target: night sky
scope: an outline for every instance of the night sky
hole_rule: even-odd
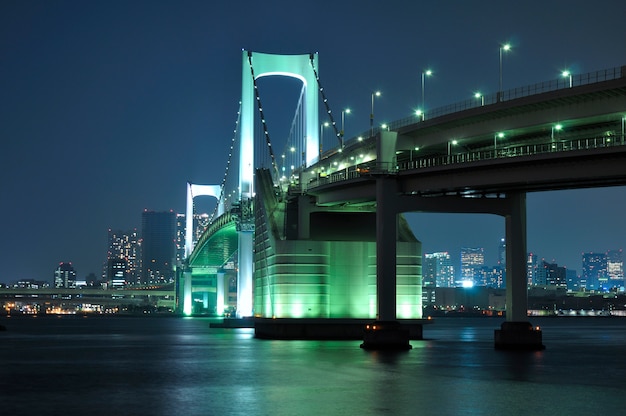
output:
[[[140,228],[143,209],[185,211],[186,183],[221,184],[241,93],[241,50],[286,54],[319,53],[319,73],[335,115],[347,106],[353,110],[346,122],[346,137],[368,130],[371,92],[379,89],[383,95],[376,100],[376,123],[408,117],[421,101],[421,71],[430,67],[435,73],[426,80],[425,105],[431,109],[471,98],[474,92],[495,93],[498,86],[498,59],[500,43],[511,42],[513,48],[503,58],[504,90],[557,78],[564,68],[579,74],[626,64],[626,7],[622,1],[599,0],[592,3],[564,1],[324,1],[60,1],[0,0],[0,263],[0,283],[29,278],[50,281],[59,262],[72,261],[80,279],[92,272],[99,276],[106,256],[107,230]],[[533,194],[528,195],[528,249],[551,261],[581,271],[581,252],[623,248],[626,244],[625,188],[614,188]],[[456,261],[460,246],[485,247],[487,264],[495,263],[499,239],[504,236],[504,220],[496,216],[411,214],[410,220],[425,252],[450,251]],[[287,133],[293,110],[283,117],[278,110],[268,115],[268,124],[275,138]],[[274,82],[276,96],[294,87],[288,82]]]

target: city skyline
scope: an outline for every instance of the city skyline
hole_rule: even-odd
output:
[[[624,65],[626,34],[622,13],[605,14],[605,9],[619,10],[617,1],[606,1],[594,8],[529,1],[523,8],[513,1],[486,1],[479,11],[464,2],[413,5],[402,1],[345,3],[320,2],[310,15],[303,15],[295,2],[269,1],[259,10],[252,1],[234,5],[190,1],[185,3],[136,1],[128,4],[103,2],[6,2],[0,8],[0,51],[3,57],[0,85],[4,98],[0,103],[0,190],[3,194],[0,215],[4,219],[0,283],[26,278],[51,279],[58,262],[72,261],[80,277],[101,272],[106,257],[107,229],[137,229],[142,210],[184,212],[186,182],[219,185],[224,172],[241,92],[241,49],[272,53],[319,53],[320,77],[335,115],[345,108],[353,110],[346,120],[347,138],[370,128],[370,95],[377,90],[374,124],[403,118],[422,105],[428,110],[472,98],[475,92],[495,93],[499,85],[498,54],[505,41],[512,45],[502,58],[502,88],[508,89],[557,78],[565,68],[576,74]],[[621,213],[626,201],[625,187],[528,194],[528,251],[580,273],[582,253],[622,249],[626,240],[626,228]],[[406,215],[425,252],[454,251],[464,247],[485,247],[487,264],[494,262],[498,240],[504,236],[504,220],[496,216],[416,213]],[[291,114],[281,114],[280,97],[291,97],[298,86],[267,79],[266,89],[276,91],[275,98],[264,100],[273,137],[287,136]],[[584,31],[579,27],[602,27],[602,30]],[[509,10],[516,10],[516,19],[509,19]],[[559,30],[555,30],[555,16],[559,16]]]

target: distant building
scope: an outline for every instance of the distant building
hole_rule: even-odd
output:
[[[536,270],[537,264],[537,259],[536,255],[532,253],[528,253],[527,258],[527,286],[531,286],[536,284],[535,277]]]
[[[156,284],[169,283],[174,281],[174,268],[176,260],[176,214],[172,211],[159,212],[146,210],[142,214],[141,263],[141,275],[140,279],[142,284]]]
[[[455,287],[455,278],[454,267],[452,264],[450,256],[448,252],[439,252],[435,253],[425,253],[423,261],[429,274],[429,279],[431,279],[434,270],[435,282],[436,287]],[[422,272],[424,277],[424,265]]]
[[[74,268],[70,262],[61,262],[54,272],[54,288],[76,288],[76,272]]]
[[[537,270],[537,274],[541,276],[541,281],[545,281],[545,286],[554,286],[563,288],[567,288],[567,275],[565,267],[559,266],[555,263],[549,263],[545,261],[542,261],[540,266]]]
[[[498,265],[502,267],[502,268],[506,268],[506,242],[505,238],[501,238],[498,247]]]
[[[607,259],[606,254],[589,252],[582,254],[582,279],[584,279],[587,290],[603,290],[603,286],[608,286],[607,263]]]
[[[120,289],[124,287],[128,284],[128,263],[126,259],[116,258],[108,260],[107,265],[107,281],[109,288]]]
[[[436,257],[426,254],[424,257],[422,265],[422,302],[423,306],[433,305],[435,302],[435,291],[437,279],[438,261]]]
[[[623,258],[623,254],[621,249],[617,250],[611,250],[607,251],[606,255],[607,265],[608,285],[607,286],[610,290],[614,289],[623,290],[624,286],[624,277]]]
[[[485,265],[484,256],[484,248],[461,248],[461,282],[471,282],[472,285],[485,285],[478,276],[479,270]]]
[[[566,271],[567,289],[571,291],[577,291],[581,290],[580,287],[580,280],[576,272],[576,270],[566,269]]]
[[[21,279],[12,287],[17,288],[37,289],[50,287],[50,283],[49,282],[34,280],[36,279]]]
[[[176,265],[182,264],[185,257],[185,247],[186,225],[186,214],[177,213],[176,216],[176,253]]]
[[[479,285],[494,288],[505,288],[505,278],[506,274],[504,268],[498,265],[489,267],[483,266],[480,270],[481,278],[483,283]]]
[[[106,270],[104,280],[110,284],[114,278],[119,280],[118,272],[120,271],[112,269],[112,265],[118,266],[123,263],[127,265],[124,271],[124,279],[126,283],[137,283],[140,269],[139,265],[140,261],[140,242],[137,229],[125,231],[108,229],[108,244]]]
[[[184,259],[185,255],[186,219],[186,215],[180,213],[176,215],[176,257],[177,263],[181,263]],[[206,213],[193,213],[193,220],[192,245],[194,247],[210,223],[210,215]]]

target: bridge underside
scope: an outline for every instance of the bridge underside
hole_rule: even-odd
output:
[[[183,311],[186,315],[197,314],[222,315],[228,307],[232,307],[228,300],[228,276],[235,274],[235,266],[225,271],[225,265],[234,259],[238,244],[238,234],[234,221],[228,221],[212,232],[209,237],[202,239],[193,251],[187,268],[184,272],[179,289],[183,294]]]

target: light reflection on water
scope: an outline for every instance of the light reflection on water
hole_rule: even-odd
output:
[[[255,339],[251,329],[210,328],[207,319],[147,318],[50,319],[35,320],[15,319],[2,321],[9,330],[0,334],[0,397],[4,414],[33,414],[62,408],[65,415],[80,414],[212,415],[351,415],[408,414],[483,415],[600,414],[623,409],[622,401],[626,363],[623,352],[626,345],[626,320],[562,318],[532,321],[543,328],[546,350],[537,352],[506,352],[493,350],[493,331],[501,324],[497,319],[440,318],[424,329],[425,341],[412,341],[413,350],[396,353],[370,352],[359,348],[360,341],[276,341]]]

